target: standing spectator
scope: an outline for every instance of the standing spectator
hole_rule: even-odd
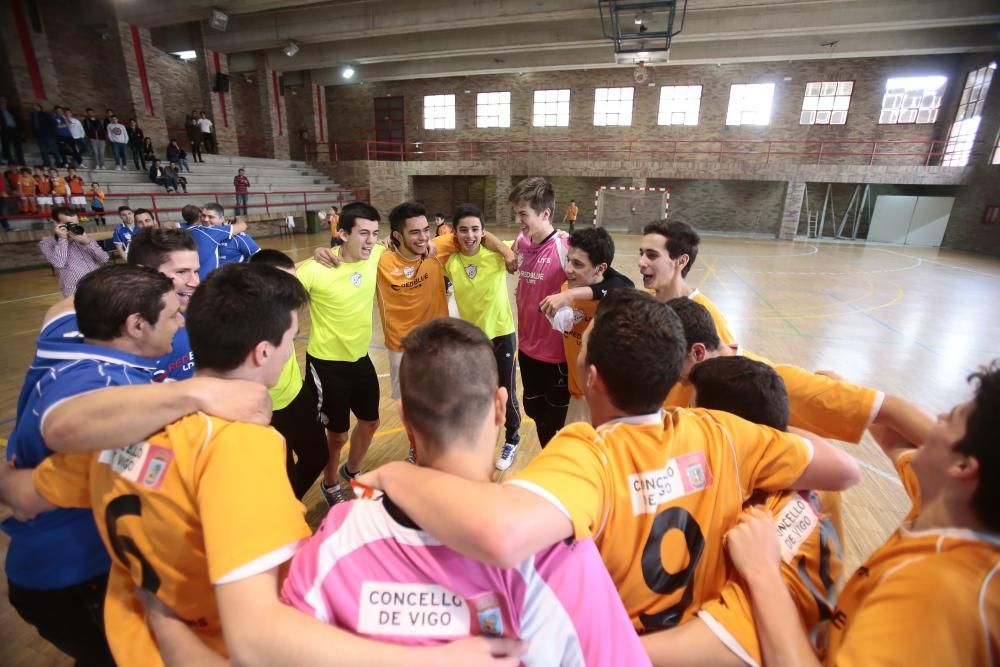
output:
[[[116,166],[116,170],[123,171],[127,166],[127,156],[126,149],[129,143],[129,133],[124,125],[120,124],[116,115],[112,115],[109,122],[106,127],[106,134],[113,150]]]
[[[0,139],[2,139],[2,151],[4,159],[9,162],[16,160],[18,165],[24,166],[26,163],[24,158],[22,142],[22,132],[17,117],[7,106],[7,101],[5,97],[0,97]]]
[[[82,163],[82,159],[78,151],[71,132],[69,121],[65,108],[60,106],[56,106],[52,114],[56,124],[56,138],[57,144],[61,157],[63,167],[73,166],[77,166]],[[73,161],[71,164],[70,157]]]
[[[176,179],[170,171],[162,168],[160,160],[154,159],[148,173],[150,182],[165,187],[167,193],[171,193],[176,191],[177,183]]]
[[[190,174],[190,170],[186,157],[186,152],[181,148],[176,140],[171,140],[166,151],[166,158],[169,163],[175,164],[184,169]]]
[[[109,257],[99,246],[96,241],[90,238],[74,213],[64,207],[57,207],[52,210],[53,229],[54,235],[39,242],[41,252],[56,271],[63,296],[69,296],[74,293],[79,280],[108,261]]]
[[[98,182],[92,182],[91,187],[87,194],[96,224],[103,226],[107,224],[104,217],[105,207],[105,193]]]
[[[202,135],[202,140],[205,147],[209,152],[214,154],[218,152],[218,148],[213,131],[213,123],[202,110],[198,122]]]
[[[106,111],[105,119],[104,117],[103,122],[105,129],[106,129],[108,125],[112,122],[112,120],[116,115],[112,109],[108,108]]]
[[[152,141],[151,137],[145,137],[143,143],[143,157],[145,162],[151,163],[156,159],[155,152]]]
[[[62,159],[59,152],[56,136],[56,122],[52,115],[45,111],[40,103],[35,103],[30,119],[31,128],[40,152],[44,168],[50,168],[49,155],[56,156],[55,165],[61,164]]]
[[[248,196],[250,183],[248,178],[245,175],[245,169],[239,168],[237,176],[235,176],[233,181],[236,195],[236,202],[234,215],[247,215]]]
[[[143,154],[144,139],[145,139],[143,131],[138,125],[136,119],[133,118],[129,120],[128,131],[128,146],[130,150],[136,170],[141,170],[145,171],[147,167],[145,158]]]
[[[15,162],[9,160],[8,168],[3,175],[3,179],[8,196],[5,215],[15,216],[19,211],[20,207],[19,197],[20,174]]]
[[[173,177],[176,182],[176,189],[183,191],[186,195],[187,191],[187,180],[182,174],[178,165],[174,163],[170,163],[166,168],[167,170]]]
[[[90,151],[94,160],[94,169],[103,169],[105,142],[107,138],[106,123],[100,119],[97,119],[93,108],[86,108],[86,117],[83,122],[84,131],[90,147]]]
[[[71,168],[68,171],[67,181],[70,197],[70,203],[72,207],[77,214],[82,214],[86,212],[86,205],[87,201],[84,192],[84,180],[77,174],[75,169]]]
[[[575,224],[578,214],[578,208],[574,200],[571,200],[564,216],[564,222],[568,222],[568,231],[571,235],[575,230]]]
[[[196,113],[192,111],[186,122],[186,132],[191,145],[192,157],[196,162],[204,162],[201,152],[203,137]]]
[[[70,135],[71,135],[77,158],[77,166],[82,166],[82,156],[86,153],[87,149],[86,132],[80,120],[75,117],[71,109],[65,107],[64,111],[66,120],[69,126]]]

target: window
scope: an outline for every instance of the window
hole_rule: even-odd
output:
[[[986,96],[996,67],[996,62],[986,66],[972,71],[968,74],[953,124],[950,131],[942,162],[942,166],[967,166],[980,123]]]
[[[565,127],[569,126],[569,111],[570,89],[561,89],[559,90],[540,90],[534,92],[533,117],[533,127],[548,127],[552,126]]]
[[[623,88],[595,88],[594,121],[594,126],[630,126],[632,121],[632,113],[634,89],[630,87]]]
[[[800,124],[812,125],[821,124],[845,125],[853,89],[854,81],[823,81],[807,83],[800,116]]]
[[[773,100],[774,86],[773,82],[764,84],[732,84],[726,122],[727,125],[768,125]]]
[[[896,78],[887,80],[881,113],[879,119],[879,124],[934,123],[937,119],[946,80],[943,76],[926,77]]]
[[[697,125],[699,116],[702,86],[698,85],[688,86],[661,86],[658,117],[658,125]]]
[[[455,129],[455,94],[449,94],[447,95],[430,95],[424,97],[424,128],[429,130],[438,129]]]
[[[506,92],[477,93],[477,128],[510,128],[510,91]]]

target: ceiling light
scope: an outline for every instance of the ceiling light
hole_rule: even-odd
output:
[[[210,27],[216,30],[224,32],[227,28],[229,17],[221,10],[217,8],[212,8],[210,11],[210,15],[208,21]]]
[[[193,50],[185,50],[171,53],[176,56],[180,59],[185,61],[197,59],[197,52]]]
[[[354,67],[347,65],[342,68],[341,73],[342,78],[346,79],[350,79],[354,76],[355,72]]]
[[[638,14],[634,16],[634,23],[637,25],[642,25],[644,21],[644,19],[642,15]]]
[[[290,40],[284,48],[284,53],[289,57],[293,57],[299,52],[300,48],[298,44],[294,40]]]

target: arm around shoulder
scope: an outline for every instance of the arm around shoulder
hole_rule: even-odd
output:
[[[812,458],[800,477],[789,488],[837,491],[845,490],[857,484],[861,478],[860,464],[852,456],[831,444],[823,438],[807,431],[792,428],[788,429],[808,441],[812,447]]]

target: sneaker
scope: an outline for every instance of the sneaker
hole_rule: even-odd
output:
[[[505,471],[509,469],[513,463],[518,448],[518,444],[505,443],[495,465],[496,469],[500,471]]]
[[[344,493],[339,484],[329,487],[321,479],[320,484],[320,488],[323,496],[329,506],[332,507],[339,503],[347,501],[347,498]]]
[[[415,464],[416,463],[415,458],[415,451],[413,447],[410,447],[408,451],[407,462],[411,464]]]
[[[349,484],[353,480],[357,478],[360,474],[360,470],[352,474],[348,470],[346,463],[339,468],[339,476],[345,481]]]

